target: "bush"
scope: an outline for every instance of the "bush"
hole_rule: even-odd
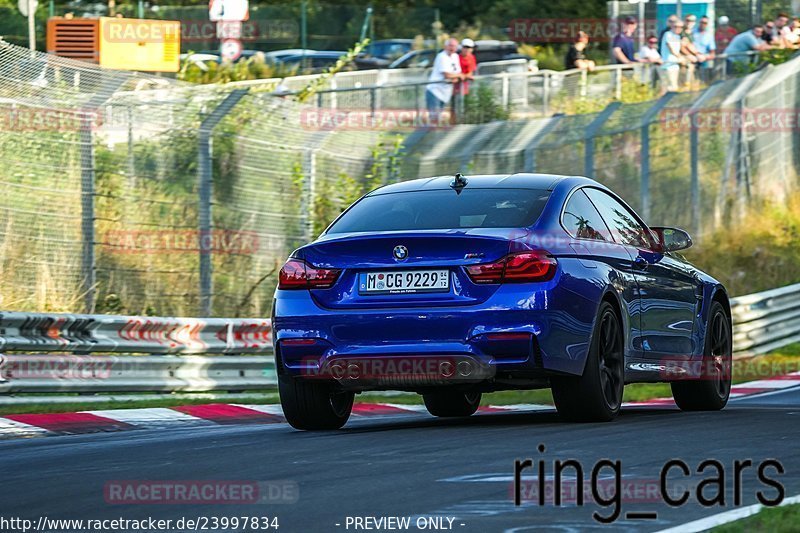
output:
[[[701,246],[688,250],[686,258],[724,283],[731,295],[740,295],[756,292],[800,282],[800,248],[797,244],[800,233],[800,198],[793,198],[787,206],[765,205],[750,210],[740,222],[730,224],[705,237]]]

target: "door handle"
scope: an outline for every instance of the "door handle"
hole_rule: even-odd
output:
[[[639,270],[644,270],[648,267],[648,263],[643,257],[639,256],[634,259],[633,264],[634,268],[641,269]]]

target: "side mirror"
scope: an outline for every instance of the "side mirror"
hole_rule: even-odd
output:
[[[686,249],[693,245],[690,235],[682,229],[670,227],[653,227],[651,228],[656,235],[663,251],[666,252],[676,251]]]

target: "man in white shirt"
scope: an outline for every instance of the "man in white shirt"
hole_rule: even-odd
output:
[[[463,80],[458,52],[458,40],[451,38],[446,41],[443,51],[436,56],[425,95],[429,118],[432,124],[438,123],[441,112],[450,101],[452,97],[454,83]]]

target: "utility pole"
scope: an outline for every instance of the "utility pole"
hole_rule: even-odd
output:
[[[32,53],[36,50],[35,25],[35,20],[36,0],[28,0],[28,23],[29,43],[29,47]]]

